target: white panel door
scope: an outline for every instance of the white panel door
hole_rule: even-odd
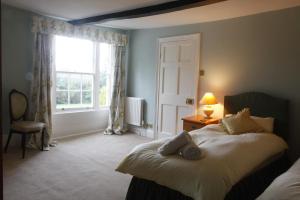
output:
[[[194,114],[197,108],[199,66],[199,60],[200,34],[193,34],[195,35],[190,35],[167,38],[163,38],[159,40],[160,56],[158,68],[158,83],[157,94],[158,96],[157,101],[158,111],[156,115],[157,119],[157,129],[158,137],[168,136],[178,134],[183,130],[181,117]]]

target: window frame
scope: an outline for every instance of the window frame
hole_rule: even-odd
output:
[[[100,52],[100,42],[93,42],[93,63],[94,71],[93,73],[85,72],[79,72],[61,71],[57,71],[56,68],[55,62],[53,62],[52,71],[52,90],[51,88],[52,94],[51,93],[52,101],[52,110],[53,110],[55,114],[71,113],[80,112],[85,112],[99,110],[107,110],[109,107],[109,96],[112,89],[112,84],[107,82],[107,84],[106,82],[108,88],[107,93],[107,105],[101,106],[99,102],[99,93],[100,89],[99,85],[100,77]],[[57,73],[73,74],[88,75],[92,75],[93,77],[93,83],[92,92],[93,96],[92,101],[92,106],[90,107],[67,108],[57,108],[56,99],[56,77]],[[109,74],[108,80],[110,80],[111,82],[113,69],[112,69],[110,73]],[[54,37],[53,42],[53,48],[55,48],[55,43],[56,37]],[[112,55],[112,47],[111,49],[111,57]],[[81,94],[82,92],[82,87],[81,89]],[[60,35],[56,35],[54,36],[58,36]]]

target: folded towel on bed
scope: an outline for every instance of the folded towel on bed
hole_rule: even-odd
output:
[[[165,156],[173,154],[176,154],[179,148],[182,147],[187,144],[192,140],[191,136],[185,131],[184,131],[172,139],[161,146],[158,150],[158,151],[161,155]]]
[[[180,148],[178,152],[180,156],[181,155],[184,159],[191,160],[197,160],[201,158],[201,149],[192,141],[189,142],[189,143]]]

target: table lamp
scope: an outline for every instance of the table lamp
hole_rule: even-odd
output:
[[[210,117],[213,113],[214,111],[212,105],[218,104],[217,103],[217,101],[215,97],[212,92],[207,92],[207,94],[206,92],[200,101],[200,104],[204,105],[204,110],[203,110],[205,115],[206,115],[205,119],[211,119],[211,117]]]

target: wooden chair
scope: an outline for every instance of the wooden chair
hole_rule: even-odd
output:
[[[26,145],[26,141],[27,135],[29,135],[36,134],[41,132],[42,134],[41,138],[41,142],[42,148],[41,149],[43,152],[44,144],[45,124],[40,122],[28,121],[26,121],[25,117],[28,110],[28,100],[25,94],[14,89],[9,93],[9,101],[10,123],[10,129],[6,145],[5,146],[5,152],[7,152],[7,149],[13,133],[21,134],[22,136],[22,141],[21,139],[23,152],[22,153],[22,158],[25,158]]]

